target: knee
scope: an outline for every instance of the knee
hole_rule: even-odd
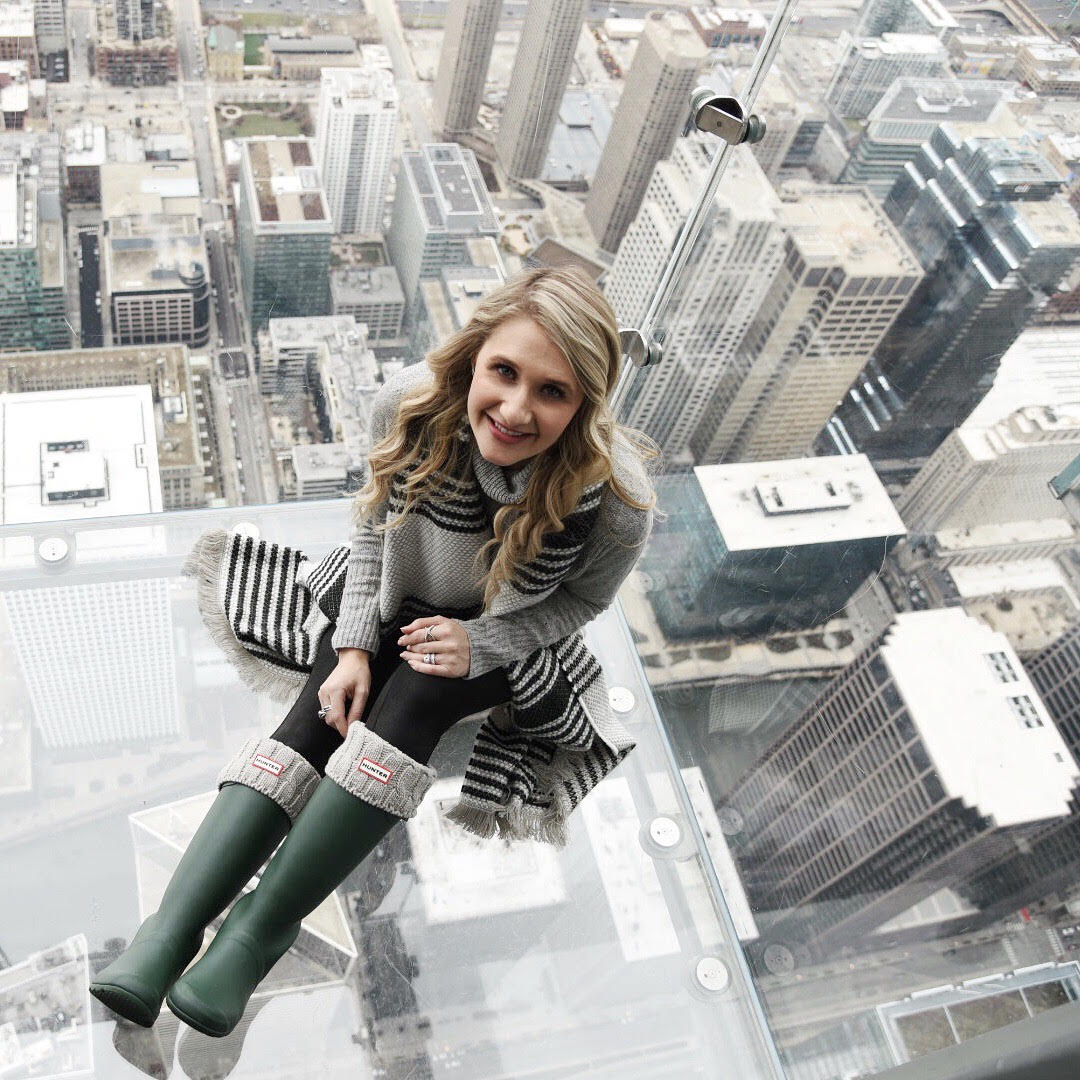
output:
[[[371,707],[370,718],[375,720],[378,715],[389,713],[417,716],[426,714],[435,709],[444,709],[450,699],[446,685],[447,680],[417,672],[403,661],[394,670]]]

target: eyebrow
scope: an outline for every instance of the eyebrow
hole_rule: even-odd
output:
[[[557,386],[565,390],[568,394],[572,395],[573,391],[572,387],[564,381],[556,379],[548,379],[547,382]],[[508,364],[517,370],[517,365],[507,357],[500,354],[494,354],[488,359],[493,361],[497,360]]]

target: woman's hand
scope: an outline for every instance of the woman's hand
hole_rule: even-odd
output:
[[[369,694],[371,685],[370,656],[366,650],[349,648],[340,650],[337,665],[318,690],[318,697],[322,706],[330,705],[330,712],[324,717],[325,723],[335,728],[344,739],[350,725],[361,718]],[[347,698],[350,702],[347,718],[345,707]]]
[[[401,627],[402,634],[397,643],[404,648],[400,657],[406,660],[414,670],[427,674],[444,677],[464,677],[469,673],[471,662],[471,649],[467,632],[461,624],[444,616],[439,615],[417,619]],[[436,662],[433,666],[424,661],[424,653],[434,653]],[[433,640],[427,640],[427,627],[431,627]]]

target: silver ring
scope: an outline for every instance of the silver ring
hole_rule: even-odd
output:
[[[426,635],[425,640],[430,641],[436,640],[433,632],[433,628],[429,626],[426,631]]]
[[[424,659],[426,664],[432,665],[436,665],[435,654],[431,652],[424,654]]]
[[[318,712],[319,718],[324,718],[331,710],[331,706],[323,706]]]

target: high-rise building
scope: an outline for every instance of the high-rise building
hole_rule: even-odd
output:
[[[266,329],[259,332],[259,387],[262,395],[279,397],[281,410],[300,424],[312,405],[312,388],[333,381],[329,369],[332,358],[369,367],[374,380],[375,361],[369,349],[365,330],[349,315],[292,318],[270,318]],[[320,407],[333,409],[336,401],[320,402]],[[338,392],[327,387],[325,397],[336,398]]]
[[[436,129],[442,139],[453,141],[471,129],[476,122],[502,6],[502,0],[451,0],[448,7],[438,70],[432,94]]]
[[[931,533],[950,527],[963,528],[1053,518],[1072,519],[1067,506],[1053,497],[1045,481],[1065,469],[1080,452],[1080,405],[1028,406],[988,426],[965,423],[946,438],[904,490],[897,506],[912,532]]]
[[[393,266],[342,267],[331,271],[330,280],[333,315],[352,315],[358,324],[367,326],[367,339],[374,346],[387,342],[396,342],[401,338],[405,304],[404,298],[397,272]]]
[[[825,101],[840,118],[865,119],[896,78],[946,78],[951,74],[948,50],[937,37],[930,35],[885,33],[881,37],[850,40],[826,93]]]
[[[825,125],[827,114],[819,96],[795,79],[778,61],[762,85],[755,107],[761,115],[768,118],[764,138],[750,146],[752,152],[770,181],[776,181],[783,172],[807,167]]]
[[[849,441],[876,461],[925,458],[968,416],[993,383],[1000,358],[1080,260],[1080,227],[1074,209],[1057,194],[1063,179],[1038,152],[1019,140],[979,137],[962,140],[949,124],[939,127],[894,184],[883,206],[925,269],[925,281],[876,349],[862,381],[875,392],[858,400],[849,393],[836,413]]]
[[[42,57],[67,50],[65,10],[64,0],[34,0],[34,21],[39,55]]]
[[[3,523],[146,514],[205,506],[213,495],[214,481],[210,462],[213,452],[207,442],[207,413],[212,411],[186,345],[163,344],[151,346],[74,349],[0,354],[0,408],[6,418],[0,455],[7,461],[35,461],[32,484],[8,468],[6,477],[14,480],[3,492]],[[69,719],[57,714],[54,722],[67,729]]]
[[[72,331],[65,312],[65,276],[64,234],[59,193],[59,143],[57,135],[25,136],[0,136],[0,350],[45,350],[71,348]]]
[[[957,21],[939,0],[869,0],[863,7],[856,34],[865,37],[878,37],[885,33],[931,34],[943,39],[948,32],[958,27]]]
[[[998,859],[983,866],[967,880],[959,890],[969,901],[981,908],[982,922],[1005,916],[1021,907],[1038,904],[1052,898],[1069,899],[1074,892],[1080,865],[1080,792],[1080,787],[1073,792],[1069,815],[1052,822],[1022,843],[1012,842]],[[1024,667],[1076,762],[1080,764],[1080,622],[1075,622],[1057,640],[1024,661]]]
[[[805,455],[828,422],[837,402],[853,382],[921,279],[921,269],[908,246],[865,188],[821,187],[809,189],[781,205],[779,221],[787,234],[781,264],[710,405],[717,421],[697,434],[704,461],[766,460]]]
[[[726,182],[717,189],[691,262],[663,316],[665,363],[658,366],[626,403],[627,422],[649,431],[664,447],[670,461],[686,454],[695,432],[701,428],[735,358],[735,350],[757,312],[781,260],[783,239],[778,220],[780,203],[752,154],[736,154],[729,160]],[[695,133],[678,140],[670,158],[657,164],[640,211],[625,235],[604,287],[622,326],[639,326],[661,278],[667,257],[707,178],[715,148],[706,136]]]
[[[104,304],[110,315],[113,345],[135,345],[165,342],[181,342],[198,348],[207,344],[210,337],[210,285],[206,251],[202,232],[200,193],[195,162],[149,162],[130,164],[108,163],[101,168],[104,238],[101,249],[101,269]]]
[[[533,178],[541,174],[564,92],[566,88],[587,5],[587,0],[530,0],[525,16],[507,97],[496,139],[496,151],[500,162],[510,177]]]
[[[830,456],[694,467],[693,476],[675,475],[665,484],[662,503],[669,516],[642,557],[640,569],[658,585],[650,594],[650,604],[665,642],[714,640],[724,635],[755,639],[777,631],[822,628],[879,569],[885,556],[906,532],[905,525],[865,455]]]
[[[397,270],[405,300],[407,317],[415,311],[420,281],[437,275],[442,266],[471,265],[467,249],[467,240],[483,236],[498,237],[500,230],[494,207],[485,185],[473,152],[454,143],[424,144],[419,150],[402,153],[390,226],[386,239],[391,261]]]
[[[323,68],[315,135],[315,155],[336,232],[370,234],[382,231],[386,197],[397,132],[398,94],[391,72],[379,67],[358,68]]]
[[[501,264],[496,266],[458,266],[442,268],[436,278],[423,281],[420,287],[420,313],[412,340],[412,356],[421,357],[465,325],[484,296],[506,280]]]
[[[600,248],[614,253],[637,213],[657,162],[669,156],[689,114],[689,98],[708,50],[684,13],[653,11],[646,16],[642,33],[585,206],[585,215]]]
[[[1024,841],[1069,814],[1080,770],[1006,636],[958,607],[903,613],[833,681],[732,789],[727,803],[742,816],[741,844],[734,851],[761,929],[828,949],[869,931],[943,888],[957,889],[1013,841]]]
[[[1000,81],[968,79],[896,79],[871,112],[839,179],[843,183],[868,185],[882,202],[908,162],[914,160],[923,144],[941,124],[947,122],[963,137],[978,134],[1021,134],[1021,126],[1007,107],[1006,92],[1016,84]]]
[[[304,137],[243,138],[240,142],[238,237],[241,278],[253,334],[266,325],[268,318],[326,314],[330,312],[329,265],[334,227],[314,158],[312,141]]]

